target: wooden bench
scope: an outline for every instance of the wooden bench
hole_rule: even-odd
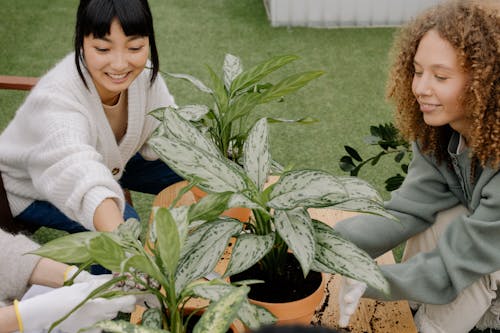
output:
[[[17,233],[21,232],[26,233],[34,233],[38,228],[38,227],[24,223],[21,221],[14,218],[11,212],[0,171],[0,228],[13,233]],[[35,77],[0,75],[0,89],[28,91],[32,89],[40,78]],[[130,192],[126,189],[124,189],[125,200],[132,206],[132,198]]]

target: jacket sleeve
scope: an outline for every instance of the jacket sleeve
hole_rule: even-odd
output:
[[[15,299],[20,299],[28,287],[30,277],[36,265],[41,258],[34,255],[28,255],[24,253],[37,249],[38,245],[30,240],[26,237],[21,235],[14,235],[7,233],[0,229],[0,247],[3,251],[0,251],[0,281],[0,302],[9,302]]]
[[[392,300],[403,299],[435,304],[445,304],[453,300],[461,290],[483,275],[500,268],[500,258],[496,247],[497,259],[493,254],[495,248],[494,235],[499,233],[487,232],[487,228],[498,228],[498,219],[492,211],[492,207],[499,207],[498,196],[494,199],[491,187],[500,185],[491,183],[483,191],[490,202],[483,201],[473,215],[458,217],[453,221],[442,236],[436,249],[428,253],[422,253],[401,264],[381,266],[382,272],[390,283]],[[342,235],[375,257],[381,254],[429,227],[434,221],[437,213],[457,205],[460,201],[450,190],[445,175],[447,166],[443,164],[438,167],[430,158],[420,153],[418,147],[414,145],[412,162],[405,181],[399,190],[394,191],[391,199],[386,206],[400,221],[399,225],[378,217],[368,217],[360,216],[340,223],[335,227]],[[384,298],[384,296],[369,288],[365,295],[374,298]],[[481,236],[486,232],[485,239]],[[483,242],[489,245],[482,246]]]

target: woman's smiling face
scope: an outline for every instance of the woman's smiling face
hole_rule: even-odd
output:
[[[448,124],[456,131],[467,137],[469,123],[464,109],[460,102],[466,86],[467,80],[467,76],[461,67],[458,60],[456,51],[448,41],[440,37],[436,31],[430,30],[423,37],[420,42],[414,58],[415,73],[413,78],[412,87],[412,91],[418,101],[425,123],[431,126],[442,126]]]
[[[121,92],[125,91],[137,76],[141,73],[145,66],[149,55],[149,40],[147,36],[126,36],[118,20],[114,19],[111,24],[109,33],[102,38],[98,38],[93,35],[84,37],[83,46],[83,53],[86,66],[96,87],[102,102],[107,105],[111,105],[115,104]]]

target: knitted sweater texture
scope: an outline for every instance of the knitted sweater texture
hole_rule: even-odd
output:
[[[161,77],[157,77],[151,86],[150,81],[150,70],[146,69],[135,79],[128,89],[128,123],[125,135],[118,144],[103,110],[101,101],[90,76],[82,63],[82,67],[88,88],[84,84],[78,74],[72,52],[46,74],[41,79],[28,96],[0,137],[0,166],[10,206],[14,216],[18,215],[34,201],[39,200],[50,202],[70,218],[79,222],[89,230],[94,230],[93,219],[95,209],[105,198],[113,198],[121,209],[124,210],[124,199],[122,190],[118,182],[129,159],[138,151],[146,159],[152,160],[158,158],[147,145],[148,139],[159,123],[148,112],[160,107],[173,105],[174,101]]]

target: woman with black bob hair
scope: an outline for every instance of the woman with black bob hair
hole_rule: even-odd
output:
[[[147,0],[129,1],[104,1],[82,0],[78,9],[74,41],[75,55],[75,63],[81,78],[85,82],[80,64],[83,59],[82,53],[84,37],[91,35],[99,38],[103,38],[109,33],[111,23],[114,18],[118,19],[123,30],[126,36],[139,36],[148,37],[150,50],[150,60],[152,65],[151,76],[151,83],[153,83],[159,70],[159,61],[155,38],[152,15]]]
[[[153,194],[182,179],[161,161],[147,144],[147,140],[158,125],[158,121],[147,113],[155,109],[175,105],[163,79],[158,75],[159,63],[154,33],[152,15],[147,0],[81,0],[78,8],[74,42],[75,50],[40,79],[0,137],[0,167],[11,210],[16,218],[34,226],[45,226],[74,233],[87,230],[112,231],[127,218],[138,216],[133,207],[126,203],[122,188]]]

